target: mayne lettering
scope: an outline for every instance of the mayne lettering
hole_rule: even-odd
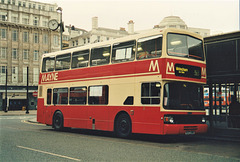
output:
[[[55,81],[59,80],[58,79],[58,73],[50,73],[46,74],[43,74],[41,80],[41,82]]]

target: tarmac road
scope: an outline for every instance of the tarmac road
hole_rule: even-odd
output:
[[[205,161],[240,161],[240,143],[228,141],[219,141],[200,138],[196,138],[189,136],[170,136],[140,135],[136,134],[129,139],[125,139],[115,138],[112,133],[99,131],[90,131],[78,129],[74,129],[62,132],[55,131],[50,127],[40,124],[27,122],[27,121],[36,117],[32,115],[27,115],[13,116],[0,116],[0,124],[1,128],[0,137],[1,142],[0,161]]]

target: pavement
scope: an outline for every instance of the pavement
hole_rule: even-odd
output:
[[[196,135],[193,137],[204,139],[218,140],[223,141],[227,141],[240,142],[240,128],[224,128],[214,127],[210,129],[207,130],[209,131],[205,134]],[[29,116],[33,116],[27,121],[33,123],[38,123],[36,119],[37,111],[38,110],[29,110],[29,112],[27,115],[26,111],[7,111],[9,112],[0,111],[0,116],[19,116],[23,115],[31,117]]]

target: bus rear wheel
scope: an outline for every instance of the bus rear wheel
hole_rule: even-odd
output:
[[[63,114],[59,111],[55,112],[55,113],[53,117],[53,128],[58,131],[61,130],[63,130],[64,126],[63,128]]]
[[[122,138],[126,138],[130,136],[131,134],[132,128],[131,121],[130,117],[126,114],[121,114],[117,117],[115,125],[115,130],[116,136]]]

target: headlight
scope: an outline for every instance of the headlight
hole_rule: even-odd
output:
[[[164,119],[164,123],[167,124],[174,124],[174,118],[171,116],[165,116]]]
[[[202,117],[202,123],[206,123],[206,118],[204,117]]]

